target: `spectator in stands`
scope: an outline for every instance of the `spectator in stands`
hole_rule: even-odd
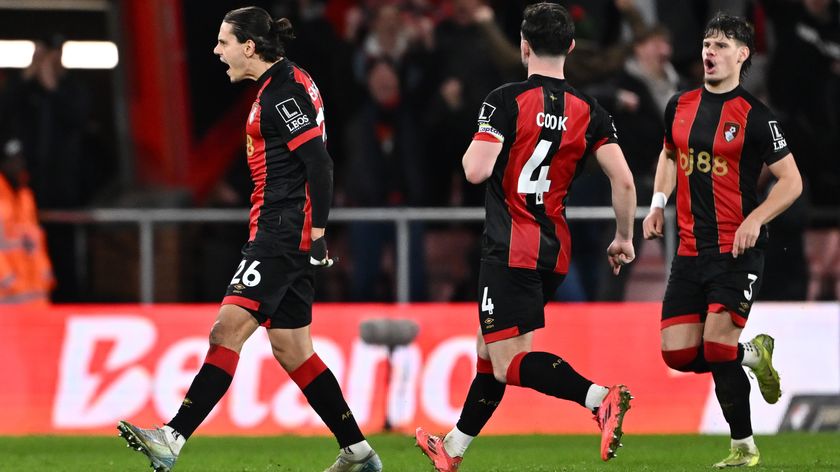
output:
[[[840,57],[840,2],[833,0],[762,0],[763,4],[773,24],[775,49],[771,57],[768,73],[768,84],[772,105],[777,108],[790,143],[795,150],[808,183],[813,206],[838,208],[837,190],[840,186],[840,160],[835,157],[840,145]]]
[[[291,18],[295,27],[295,40],[289,43],[287,50],[289,57],[294,57],[296,63],[304,69],[313,77],[318,78],[318,85],[324,104],[325,111],[329,124],[327,145],[330,150],[343,149],[344,145],[341,129],[349,120],[361,101],[358,97],[364,93],[364,87],[347,79],[352,75],[352,58],[355,45],[343,40],[334,30],[326,15],[328,0],[298,0],[300,1],[280,3],[289,11],[275,11],[276,16]],[[336,181],[336,203],[340,202],[343,194],[342,181]],[[245,177],[244,182],[248,189],[243,195],[250,195],[250,178]],[[214,263],[215,268],[222,265]],[[211,287],[219,285],[211,283]]]
[[[27,186],[27,174],[20,139],[10,139],[4,143],[0,157],[0,304],[45,304],[49,302],[49,293],[54,284],[50,260],[46,250],[43,232],[37,220],[37,211],[32,191]]]
[[[423,163],[426,154],[413,110],[403,101],[397,72],[389,61],[380,60],[371,64],[367,74],[368,98],[346,129],[344,157],[347,165],[343,173],[348,203],[352,206],[372,207],[391,206],[421,206],[426,204],[425,179]],[[384,247],[394,241],[394,229],[392,223],[355,222],[350,225],[350,249],[353,259],[353,274],[351,279],[352,297],[358,301],[393,300],[386,287],[392,287],[393,283],[386,283],[381,262]],[[412,300],[425,300],[425,277],[422,224],[411,223],[411,251],[412,265],[410,295]]]
[[[493,10],[480,0],[452,0],[444,3],[444,7],[451,7],[451,15],[443,19],[435,28],[434,37],[433,74],[434,91],[426,114],[430,135],[434,136],[435,148],[426,161],[431,178],[428,189],[434,205],[462,205],[475,206],[483,204],[483,188],[476,186],[466,186],[459,166],[463,150],[468,145],[474,132],[475,110],[479,109],[484,97],[500,83],[525,79],[525,74],[519,55],[519,50],[511,44],[495,22]]]
[[[664,132],[663,116],[668,99],[685,85],[670,62],[672,50],[668,31],[661,24],[639,29],[633,40],[632,55],[626,59],[623,68],[615,79],[598,88],[595,96],[612,115],[619,133],[619,139],[630,167],[636,179],[637,200],[652,194],[654,174]],[[632,267],[616,276],[606,270],[600,278],[598,300],[619,301],[624,299],[624,288],[632,273]],[[641,221],[638,221],[634,245],[637,249],[637,258],[641,251],[642,241]]]
[[[63,37],[56,36],[47,41],[36,41],[31,65],[22,72],[20,80],[11,86],[8,93],[12,100],[11,111],[16,117],[15,122],[10,124],[15,135],[20,137],[31,180],[31,185],[40,206],[48,208],[77,208],[83,204],[82,171],[84,128],[87,122],[89,110],[88,95],[84,86],[61,65]]]
[[[603,82],[620,73],[624,64],[631,52],[631,47],[617,35],[608,35],[605,26],[597,27],[598,17],[595,11],[606,12],[608,18],[615,14],[619,22],[612,29],[620,31],[625,24],[632,33],[645,29],[643,17],[632,0],[616,0],[598,5],[578,5],[570,9],[576,25],[582,27],[586,34],[576,35],[576,48],[568,57],[566,68],[568,80],[581,85],[582,89],[600,100],[628,102],[621,105],[637,107],[639,98],[623,91],[619,94],[614,82]],[[593,262],[603,258],[604,232],[604,224],[599,221],[577,221],[573,219],[568,222],[574,243],[572,247],[572,264],[570,272],[579,283],[563,288],[568,291],[557,295],[563,300],[584,301],[597,299],[601,291],[602,277],[602,266]],[[567,206],[610,206],[609,183],[593,159],[587,159],[580,174],[574,183],[575,191],[570,194]],[[623,142],[624,133],[617,123],[619,140]],[[578,292],[567,293],[572,287],[578,287]]]
[[[811,300],[820,299],[836,299],[840,294],[840,262],[840,228],[837,215],[840,211],[840,199],[836,196],[840,185],[840,159],[837,155],[840,144],[840,3],[836,0],[761,0],[773,27],[774,50],[771,54],[767,77],[771,103],[776,108],[791,147],[795,152],[803,172],[813,215],[807,239],[818,244],[819,249],[809,257],[811,264],[807,298]],[[781,273],[794,273],[795,267],[780,268]],[[773,231],[771,241],[776,237]]]
[[[645,19],[633,0],[600,1],[601,5],[585,4],[591,2],[580,2],[570,8],[576,27],[576,52],[569,55],[567,66],[568,72],[567,77],[569,81],[582,87],[609,79],[621,71],[626,58],[630,53],[629,45],[620,34],[623,25],[629,29],[631,36],[637,36],[639,32],[646,27]]]
[[[43,41],[37,41],[31,65],[23,70],[19,81],[9,86],[10,114],[16,118],[10,122],[10,133],[19,137],[30,178],[29,182],[39,208],[77,208],[84,205],[91,188],[86,183],[85,160],[92,158],[84,147],[86,127],[89,121],[89,97],[84,84],[62,66],[61,57],[64,38],[58,34]],[[49,228],[47,235],[49,251],[54,257],[55,274],[59,281],[54,297],[54,301],[75,301],[79,299],[79,287],[76,275],[78,265],[75,259],[75,238],[72,226],[62,225]]]
[[[387,61],[397,73],[400,82],[401,100],[415,107],[417,102],[426,100],[426,96],[418,97],[418,90],[425,85],[427,75],[425,71],[429,68],[429,55],[432,43],[432,29],[431,20],[421,15],[416,15],[400,9],[399,5],[392,3],[386,3],[371,11],[370,26],[355,53],[353,63],[354,74],[358,82],[367,86],[368,74],[372,63],[379,61]]]

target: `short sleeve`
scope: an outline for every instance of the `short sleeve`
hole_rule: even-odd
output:
[[[612,116],[595,100],[591,107],[590,124],[587,139],[588,143],[591,143],[591,151],[594,152],[599,148],[605,144],[614,143],[618,143],[617,131]]]
[[[508,108],[503,98],[504,94],[502,89],[496,89],[487,96],[481,106],[478,116],[478,128],[472,140],[496,142],[504,143],[506,136],[510,136],[512,132],[512,127],[509,117]]]
[[[322,133],[318,123],[318,114],[309,96],[300,84],[294,83],[282,86],[277,92],[268,95],[264,94],[262,101],[263,108],[262,119],[271,122],[292,151],[312,139],[321,137]]]
[[[748,131],[749,139],[753,148],[757,151],[757,156],[761,162],[771,165],[786,156],[789,152],[784,134],[780,125],[776,119],[769,110],[763,109],[757,109],[757,113],[753,116],[748,116]]]
[[[676,149],[673,139],[672,131],[673,123],[675,117],[678,100],[680,95],[676,94],[669,100],[666,106],[664,114],[664,127],[665,129],[663,147],[670,152]]]

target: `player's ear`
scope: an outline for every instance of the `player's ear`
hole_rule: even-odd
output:
[[[251,57],[255,54],[255,44],[253,40],[249,39],[247,39],[243,44],[244,48],[243,51],[246,57],[250,58]]]
[[[739,48],[738,63],[744,63],[749,57],[751,53],[749,48],[745,45]]]
[[[568,50],[567,53],[567,54],[569,53],[575,48],[576,44],[574,39],[572,39]]]
[[[527,67],[528,61],[531,54],[531,50],[530,45],[527,40],[523,37],[521,37],[520,44],[520,51],[521,61],[523,65]]]

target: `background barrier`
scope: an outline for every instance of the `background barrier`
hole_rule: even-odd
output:
[[[211,305],[85,305],[24,309],[0,307],[0,347],[4,384],[0,391],[0,434],[26,434],[111,433],[119,418],[147,425],[167,421],[175,412],[206,351],[208,333],[218,307]],[[468,304],[381,305],[316,304],[312,332],[317,350],[336,375],[360,425],[367,433],[382,429],[387,414],[395,430],[410,432],[418,424],[435,431],[447,431],[456,420],[475,367],[476,305]],[[727,427],[715,402],[711,375],[689,375],[670,370],[661,360],[659,346],[659,303],[625,303],[617,304],[551,304],[547,309],[547,327],[537,333],[535,348],[560,354],[584,375],[602,384],[627,383],[636,397],[625,427],[629,433],[725,432]],[[835,303],[807,304],[759,304],[754,307],[744,338],[764,331],[776,337],[776,363],[782,376],[784,395],[777,405],[764,404],[753,381],[751,402],[756,433],[778,432],[790,400],[796,395],[840,395],[840,305]],[[320,434],[327,431],[297,388],[272,357],[265,331],[260,330],[246,343],[232,386],[200,431],[204,434]],[[593,433],[596,427],[589,413],[579,406],[518,388],[508,388],[501,406],[484,431],[491,433]],[[357,333],[360,320],[385,317],[413,319],[421,328],[415,343],[396,351],[392,360],[392,383],[387,383],[387,353],[385,348],[364,344]]]

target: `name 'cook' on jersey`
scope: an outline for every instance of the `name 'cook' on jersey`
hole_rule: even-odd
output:
[[[592,98],[571,87],[565,80],[532,74],[527,81],[507,84],[490,93],[481,108],[478,119],[478,130],[473,139],[502,143],[502,148],[486,188],[486,217],[482,248],[482,260],[514,267],[566,273],[570,262],[571,248],[570,234],[565,218],[565,201],[572,181],[580,171],[585,157],[605,144],[618,142],[611,116]]]
[[[259,91],[248,116],[246,126],[246,153],[254,188],[251,197],[249,240],[243,251],[246,255],[269,257],[290,249],[308,251],[310,246],[311,208],[304,162],[293,153],[299,146],[312,139],[326,140],[323,102],[318,89],[308,73],[287,59],[283,59],[268,69],[258,80]]]

